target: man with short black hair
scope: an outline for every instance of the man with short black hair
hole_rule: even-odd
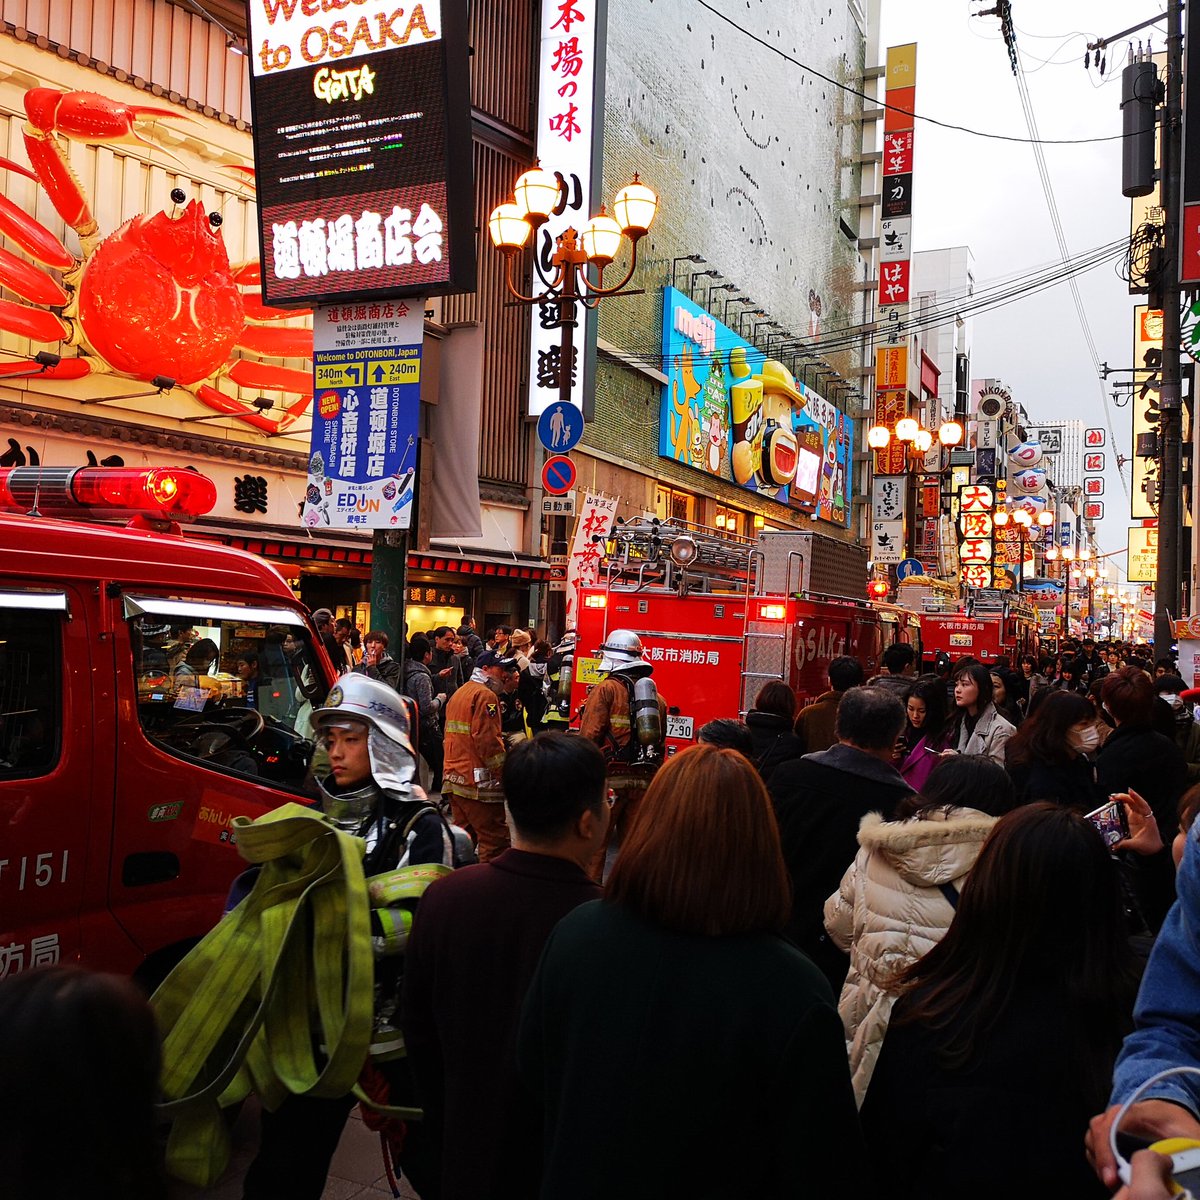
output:
[[[731,718],[719,718],[708,722],[697,731],[697,739],[699,743],[714,745],[719,748],[736,750],[753,762],[755,757],[753,737],[746,722]]]
[[[838,996],[850,961],[826,935],[823,918],[825,900],[838,888],[845,870],[856,857],[859,823],[868,812],[880,813],[885,821],[893,818],[898,803],[913,791],[891,764],[895,743],[904,726],[905,710],[898,699],[882,688],[856,687],[846,691],[837,710],[837,746],[781,765],[771,777],[769,788],[779,824],[783,850],[793,888],[793,916],[788,928],[789,937],[823,970]]]
[[[608,821],[606,767],[600,750],[587,739],[550,731],[515,746],[504,763],[503,778],[513,845],[490,863],[465,868],[432,885],[423,895],[407,950],[402,1026],[428,1129],[440,1162],[442,1200],[521,1200],[537,1194],[541,1165],[541,1120],[518,1086],[514,1043],[523,1001],[548,936],[557,922],[580,904],[601,897],[601,889],[587,878],[587,866],[603,843]]]
[[[360,673],[384,682],[398,692],[402,691],[402,676],[400,663],[388,653],[389,638],[385,632],[378,630],[370,630],[363,637],[364,653],[362,662],[354,668],[354,673]]]
[[[867,687],[882,687],[902,701],[906,696],[913,683],[912,673],[915,660],[915,650],[910,644],[898,642],[888,647],[882,654],[882,664],[885,672],[873,677],[867,681]]]
[[[312,617],[322,644],[333,663],[335,670],[339,670],[343,656],[333,631],[334,621],[333,614],[330,609],[322,607],[312,611]]]
[[[462,622],[457,631],[463,642],[472,667],[483,652],[485,648],[484,644],[477,631],[474,616],[468,613],[463,616]]]
[[[828,749],[836,743],[836,715],[843,695],[851,688],[862,686],[864,676],[862,668],[857,660],[848,655],[832,659],[826,671],[831,689],[818,697],[812,704],[801,710],[796,720],[794,730],[806,754]]]
[[[433,631],[432,659],[430,663],[430,668],[435,692],[448,700],[464,681],[461,664],[454,650],[455,631],[451,626],[443,625]]]

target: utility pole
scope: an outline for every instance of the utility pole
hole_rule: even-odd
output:
[[[1181,615],[1181,458],[1182,412],[1180,360],[1180,265],[1183,53],[1182,0],[1169,0],[1167,15],[1167,56],[1166,89],[1160,131],[1164,241],[1161,274],[1163,333],[1159,429],[1161,460],[1159,476],[1158,553],[1155,594],[1155,656],[1168,655],[1173,638],[1172,620]]]

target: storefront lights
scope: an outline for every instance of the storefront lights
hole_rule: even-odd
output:
[[[514,188],[518,216],[528,220],[532,227],[545,221],[557,205],[560,197],[561,185],[555,174],[536,166],[520,176]]]
[[[592,219],[584,228],[581,235],[581,244],[589,261],[602,268],[610,264],[617,256],[623,236],[620,226],[602,207],[600,213]]]
[[[920,427],[915,419],[906,417],[897,421],[895,431],[896,436],[899,441],[907,442],[911,442],[916,438]]]
[[[960,444],[963,437],[963,426],[957,422],[947,421],[940,426],[938,432],[938,439],[942,445],[950,448]]]
[[[643,183],[635,172],[632,182],[617,193],[614,199],[614,213],[617,221],[627,236],[634,240],[647,233],[655,217],[658,204],[658,196],[653,190]]]
[[[889,430],[885,426],[877,425],[869,428],[867,434],[867,442],[869,447],[876,450],[880,450],[886,448],[890,441],[891,435]]]
[[[505,203],[498,206],[492,211],[488,223],[489,236],[497,249],[506,254],[516,253],[525,245],[531,235],[531,226],[525,219],[518,205],[511,203]]]

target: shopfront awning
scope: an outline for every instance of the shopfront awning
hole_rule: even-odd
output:
[[[251,532],[246,529],[212,523],[198,522],[184,528],[185,536],[241,549],[273,561],[298,566],[329,564],[354,565],[370,568],[372,559],[370,537],[343,531],[314,530],[310,533],[266,527]],[[441,544],[427,550],[408,552],[408,570],[442,571],[469,577],[501,578],[524,582],[543,582],[550,579],[550,568],[543,562],[530,556],[475,548],[464,550],[460,547]]]

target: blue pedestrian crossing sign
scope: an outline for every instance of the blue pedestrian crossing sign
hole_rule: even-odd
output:
[[[559,401],[552,404],[542,412],[538,421],[537,432],[540,443],[548,451],[558,454],[566,453],[578,443],[583,433],[584,423],[582,412],[573,405]]]
[[[925,573],[923,565],[918,559],[912,558],[908,558],[903,560],[897,565],[896,570],[897,579],[900,581],[915,575],[920,575]]]

